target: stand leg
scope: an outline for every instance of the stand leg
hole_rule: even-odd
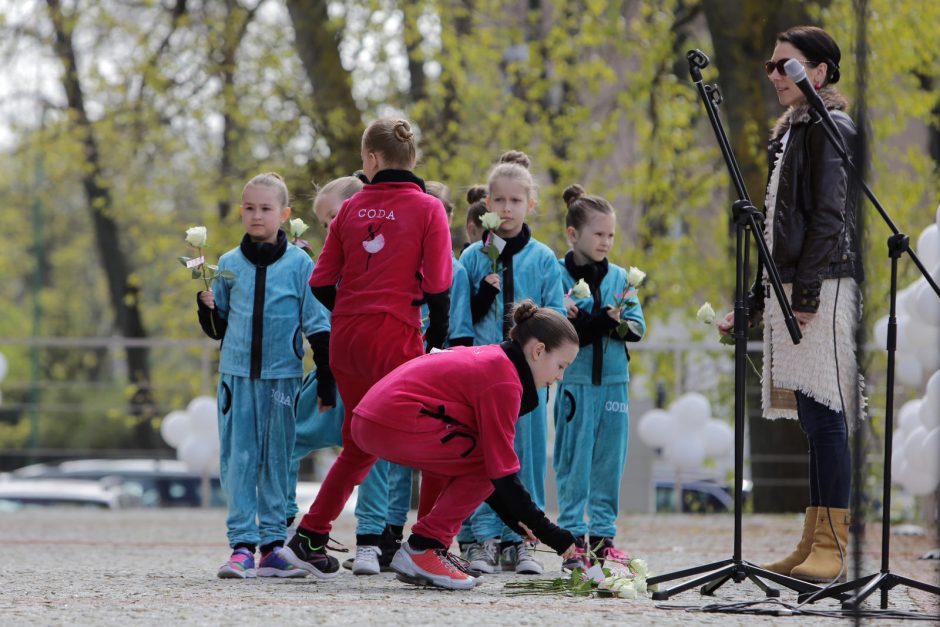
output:
[[[709,582],[716,579],[722,580],[722,583],[731,577],[731,573],[737,567],[733,564],[730,564],[720,569],[706,574],[688,581],[666,590],[658,590],[652,594],[653,600],[666,600],[674,595]],[[648,580],[648,583],[653,580]]]

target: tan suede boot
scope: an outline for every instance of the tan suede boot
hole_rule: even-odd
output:
[[[809,556],[813,542],[813,536],[816,524],[817,514],[817,506],[807,507],[805,515],[802,536],[797,546],[791,553],[779,560],[772,563],[761,564],[760,568],[784,575],[789,576],[792,569],[803,562]]]
[[[813,537],[813,544],[809,555],[803,562],[792,569],[790,576],[806,581],[815,582],[830,582],[838,576],[838,581],[845,581],[847,569],[842,566],[848,562],[847,547],[850,520],[849,509],[819,507],[817,511],[816,524]]]

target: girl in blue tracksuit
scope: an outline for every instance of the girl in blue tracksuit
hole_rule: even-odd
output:
[[[601,559],[613,550],[621,480],[626,458],[628,431],[628,353],[625,342],[639,341],[645,332],[645,321],[639,300],[634,292],[618,307],[626,290],[627,272],[607,259],[613,241],[616,221],[613,209],[605,199],[585,194],[581,185],[571,185],[564,192],[563,197],[568,207],[566,233],[572,248],[560,262],[567,314],[578,332],[581,350],[557,388],[554,413],[555,427],[554,467],[556,476],[559,507],[558,525],[573,533],[581,550],[589,544]],[[569,569],[585,565],[582,555],[567,559],[562,566]],[[589,294],[581,294],[583,287],[573,289],[580,279],[587,285]],[[625,320],[623,336],[616,328]]]
[[[219,365],[218,404],[220,448],[220,474],[228,505],[227,527],[232,556],[217,570],[218,577],[239,579],[258,576],[295,577],[307,573],[290,565],[280,555],[286,536],[286,505],[289,491],[288,470],[294,445],[295,411],[303,374],[304,336],[316,347],[330,326],[323,307],[314,299],[307,282],[314,267],[308,255],[297,247],[288,244],[286,234],[278,228],[290,215],[287,186],[279,175],[269,172],[250,179],[242,193],[240,213],[246,232],[239,246],[221,256],[218,270],[226,275],[216,280],[213,289],[200,292],[197,298],[200,325],[210,338],[223,340]],[[261,560],[256,570],[253,553],[260,547]]]
[[[511,151],[504,154],[489,174],[487,204],[489,211],[500,219],[499,226],[484,233],[484,239],[469,246],[459,258],[467,272],[471,290],[471,312],[474,324],[475,345],[501,343],[507,338],[512,316],[507,315],[514,303],[529,297],[538,305],[564,312],[560,271],[554,252],[533,238],[524,218],[536,205],[535,183],[528,168],[530,159],[522,152]],[[543,566],[534,559],[519,535],[507,528],[489,506],[483,504],[471,517],[471,527],[476,543],[467,548],[472,567],[485,573],[495,572],[500,568],[526,574],[540,574]],[[519,418],[515,438],[515,449],[521,465],[520,478],[538,506],[544,507],[544,485],[546,465],[547,430],[546,417],[547,389],[539,391],[540,402],[535,410]],[[487,251],[490,246],[497,246],[500,239],[506,243],[494,264]]]

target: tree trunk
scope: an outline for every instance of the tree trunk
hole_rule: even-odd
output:
[[[72,19],[64,14],[59,0],[47,0],[55,36],[55,52],[63,66],[63,86],[67,97],[68,107],[76,125],[82,134],[85,162],[82,179],[85,194],[92,217],[96,241],[105,274],[116,325],[124,338],[143,338],[147,337],[139,307],[138,289],[130,280],[131,271],[120,245],[120,230],[114,216],[113,200],[102,165],[94,130],[85,110],[83,90],[78,72],[72,37]],[[150,384],[149,351],[146,347],[127,348],[128,374],[129,382],[134,391],[130,401],[129,412],[136,420],[132,445],[138,448],[149,448],[157,443],[149,421],[154,415],[154,406]]]
[[[767,173],[766,141],[770,122],[781,110],[774,93],[763,74],[762,61],[771,57],[776,34],[792,26],[811,22],[802,4],[767,0],[755,1],[703,0],[702,4],[714,45],[713,63],[718,68],[724,120],[737,120],[737,127],[724,127],[738,163],[747,191],[754,205],[762,209]],[[749,384],[746,398],[753,484],[752,500],[754,512],[776,512],[803,511],[808,504],[808,484],[807,443],[796,420],[766,420],[761,417],[760,385]],[[732,188],[731,194],[736,200],[737,192]]]
[[[318,131],[329,147],[332,175],[348,175],[361,167],[360,143],[362,131],[362,119],[351,92],[351,77],[341,62],[338,46],[340,35],[329,20],[326,0],[287,0],[287,6],[295,32],[295,46],[313,89],[314,122]]]

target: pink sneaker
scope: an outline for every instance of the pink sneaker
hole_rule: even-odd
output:
[[[476,582],[475,578],[465,572],[456,558],[444,549],[430,549],[419,551],[412,549],[408,543],[404,542],[394,556],[391,563],[391,568],[398,573],[397,578],[401,581],[418,585],[428,585],[455,590],[465,590],[472,589]]]

